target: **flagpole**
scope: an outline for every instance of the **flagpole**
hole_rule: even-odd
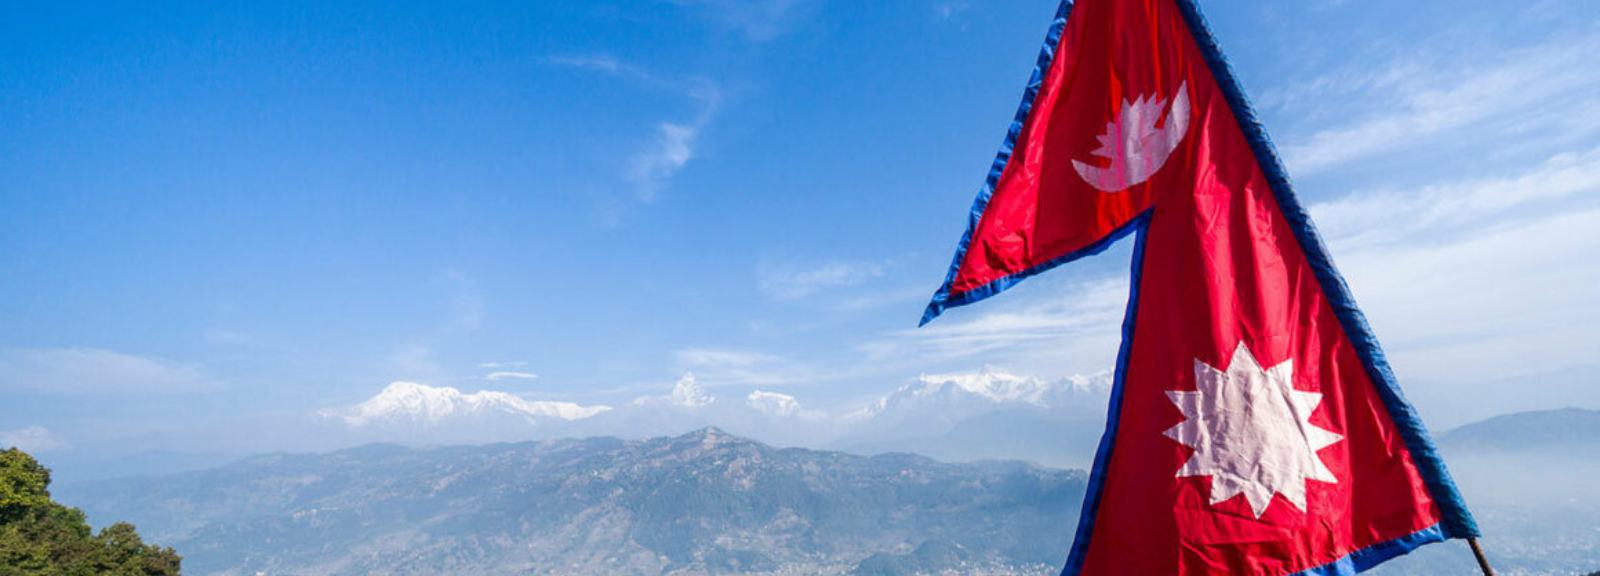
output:
[[[1477,538],[1468,538],[1467,540],[1484,575],[1485,576],[1495,576],[1495,572],[1490,565],[1481,547]]]

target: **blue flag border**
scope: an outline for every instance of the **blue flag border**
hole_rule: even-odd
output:
[[[1403,395],[1385,355],[1303,205],[1293,191],[1286,169],[1194,0],[1173,0],[1241,129],[1321,287],[1414,460],[1443,517],[1440,523],[1410,535],[1380,543],[1292,576],[1350,576],[1426,544],[1453,538],[1473,538],[1481,534],[1418,414]],[[991,282],[952,298],[950,290],[978,225],[1026,123],[1043,82],[1050,69],[1074,1],[1062,0],[1051,25],[1015,118],[968,216],[968,228],[960,241],[947,277],[928,305],[919,325],[925,325],[949,308],[974,303],[1007,290],[1024,279],[1075,260],[1102,252],[1121,238],[1136,232],[1130,297],[1123,325],[1123,338],[1118,357],[1106,431],[1097,452],[1071,553],[1061,575],[1077,576],[1086,554],[1116,433],[1139,292],[1145,232],[1156,207],[1146,211],[1106,237],[1082,249]]]

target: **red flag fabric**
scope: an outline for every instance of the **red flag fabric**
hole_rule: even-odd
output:
[[[1477,529],[1423,427],[1399,391],[1387,362],[1316,234],[1192,0],[1083,0],[1062,5],[1010,135],[976,207],[947,280],[930,305],[924,323],[950,307],[982,300],[1030,275],[1099,251],[1125,234],[1137,232],[1134,283],[1108,422],[1065,575],[1228,575],[1353,574],[1429,542],[1477,535]]]

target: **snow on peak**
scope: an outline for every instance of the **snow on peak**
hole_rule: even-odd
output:
[[[1042,408],[1055,408],[1065,398],[1102,393],[1110,389],[1111,375],[1109,371],[1086,375],[1076,375],[1052,381],[1043,380],[1032,376],[1019,376],[1007,371],[986,366],[980,370],[958,373],[922,375],[917,383],[906,385],[881,398],[856,415],[870,417],[893,411],[969,405],[1024,405]]]
[[[770,416],[786,418],[798,417],[803,418],[818,418],[823,416],[820,412],[805,410],[800,403],[794,396],[778,393],[755,390],[747,398],[747,406],[759,412]]]
[[[428,425],[436,425],[447,419],[496,415],[507,415],[519,417],[533,424],[544,418],[572,421],[591,417],[610,410],[608,406],[583,406],[569,402],[531,401],[504,392],[486,391],[467,394],[451,387],[436,387],[410,382],[393,382],[377,395],[356,405],[343,409],[326,409],[318,412],[325,417],[337,417],[353,428],[360,428],[379,422],[405,421]]]
[[[665,405],[692,408],[708,406],[717,399],[697,383],[693,372],[686,372],[676,383],[672,392],[664,396],[649,396],[637,398],[634,402],[635,405]]]

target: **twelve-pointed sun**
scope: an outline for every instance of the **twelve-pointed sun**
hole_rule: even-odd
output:
[[[1288,502],[1305,512],[1308,479],[1334,483],[1338,481],[1316,453],[1344,437],[1311,424],[1309,419],[1324,394],[1294,390],[1292,383],[1292,360],[1264,369],[1242,341],[1224,372],[1195,359],[1196,391],[1167,391],[1169,398],[1184,413],[1185,421],[1165,431],[1164,435],[1195,449],[1193,454],[1176,473],[1178,477],[1207,476],[1212,477],[1210,503],[1214,505],[1243,493],[1256,517],[1263,515],[1275,494],[1282,495]]]

